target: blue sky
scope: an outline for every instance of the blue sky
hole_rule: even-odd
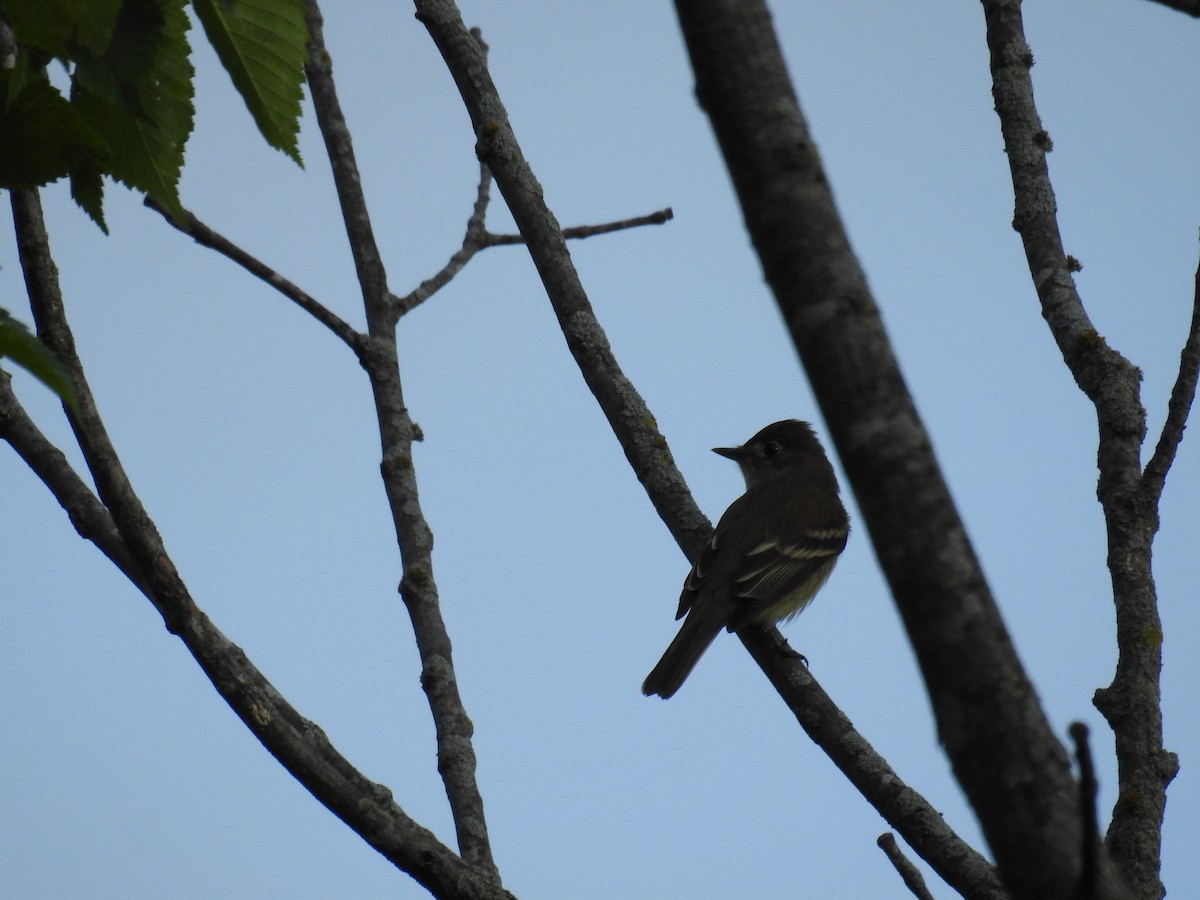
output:
[[[735,639],[720,639],[672,701],[642,698],[638,685],[668,642],[686,562],[653,512],[570,359],[526,253],[492,248],[399,327],[407,404],[427,437],[414,458],[435,540],[434,565],[476,743],[495,853],[509,889],[526,898],[805,896],[885,898],[903,891],[873,840],[887,826],[806,739]],[[397,595],[398,562],[378,475],[378,442],[366,379],[346,348],[284,299],[172,230],[120,187],[108,191],[109,238],[98,233],[56,184],[44,198],[79,347],[115,444],[198,603],[335,745],[421,822],[453,840],[407,619]],[[1116,652],[1095,469],[1095,420],[1042,323],[1011,217],[1010,179],[992,106],[980,8],[942,0],[921,5],[776,3],[776,25],[843,216],[1004,617],[1057,730],[1079,718],[1092,726],[1107,819],[1116,778],[1110,739],[1089,698],[1111,679]],[[73,529],[42,487],[8,450],[0,454],[0,544],[6,579],[2,642],[0,876],[13,898],[426,897],[318,804],[247,733],[146,602]],[[669,4],[550,4],[461,4],[491,46],[490,63],[525,151],[563,225],[596,223],[673,207],[671,224],[573,243],[574,258],[619,360],[649,402],[700,505],[714,520],[742,488],[736,467],[709,452],[784,416],[821,421],[752,254],[708,125],[693,99],[690,72]],[[1190,316],[1200,220],[1197,24],[1150,2],[1026,3],[1038,106],[1056,147],[1049,158],[1067,250],[1085,264],[1076,280],[1098,330],[1141,369],[1153,447]],[[350,1],[328,5],[326,35],[393,290],[402,294],[438,269],[460,242],[477,175],[468,120],[438,54],[406,4]],[[189,208],[357,325],[363,318],[316,125],[303,121],[304,171],[266,147],[209,51],[198,48],[197,124],[181,187]],[[824,592],[785,632],[863,735],[977,847],[983,844],[937,744],[925,692],[861,526]],[[1176,896],[1200,887],[1191,838],[1200,819],[1196,660],[1200,447],[1189,432],[1167,484],[1154,563],[1165,629],[1165,740],[1183,766],[1168,795],[1164,879]],[[73,457],[61,413],[43,389],[17,374],[18,389],[41,425]],[[8,220],[0,244],[1,305],[27,318]],[[490,226],[512,228],[497,197]]]

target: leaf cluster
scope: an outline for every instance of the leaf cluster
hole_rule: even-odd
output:
[[[308,36],[304,0],[101,0],[0,0],[0,29],[7,25],[0,65],[0,189],[32,189],[67,176],[74,201],[107,233],[103,207],[104,176],[145,194],[178,221],[183,214],[178,188],[186,144],[194,126],[194,68],[191,62],[189,4],[267,142],[301,164],[297,141]],[[71,404],[73,395],[51,355],[19,322],[0,309],[0,354],[23,366]],[[46,73],[53,62],[67,73],[65,93]]]
[[[145,194],[176,216],[181,215],[178,184],[186,143],[194,125],[194,68],[191,62],[189,4],[267,142],[300,163],[297,140],[307,37],[303,0],[98,0],[0,0],[0,15],[16,37],[16,50],[0,72],[0,188],[33,188],[68,176],[73,198],[102,229],[106,229],[103,212],[103,177],[107,176]],[[70,84],[65,94],[45,74],[52,60],[62,64]]]

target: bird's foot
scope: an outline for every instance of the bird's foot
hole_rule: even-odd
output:
[[[798,659],[807,669],[809,665],[808,660],[806,656],[792,648],[788,642],[776,628],[772,635],[777,650],[783,655]]]

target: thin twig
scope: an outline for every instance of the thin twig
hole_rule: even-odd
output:
[[[479,251],[486,248],[486,232],[484,224],[490,199],[491,172],[486,165],[481,163],[479,181],[472,213],[468,220],[461,247],[435,275],[423,281],[410,293],[402,297],[392,297],[391,301],[398,316],[402,316],[418,306],[449,283]]]
[[[210,248],[231,260],[282,294],[326,327],[358,354],[361,350],[364,337],[347,323],[306,292],[264,263],[205,224],[187,209],[183,210],[183,222],[178,221],[156,201],[147,196],[144,201],[144,205],[160,214],[168,224],[194,239],[197,243]]]
[[[654,213],[596,225],[567,227],[562,230],[562,234],[565,239],[580,239],[648,225],[664,224],[673,218],[673,210],[669,207]],[[526,243],[525,237],[520,234],[499,234],[488,232],[485,238],[487,246],[513,245]]]
[[[433,716],[437,742],[437,767],[444,783],[462,858],[499,884],[499,879],[490,844],[482,797],[478,787],[472,723],[463,705],[454,668],[452,648],[439,603],[432,562],[433,536],[420,504],[411,446],[417,432],[404,402],[395,335],[398,313],[387,285],[387,275],[373,231],[352,143],[333,79],[332,60],[323,39],[323,20],[317,0],[307,0],[307,19],[310,36],[306,72],[315,114],[326,148],[363,299],[369,339],[360,360],[370,380],[375,401],[381,441],[381,470],[402,563],[400,592],[410,619],[422,667],[420,680]]]
[[[399,315],[404,315],[424,302],[448,284],[476,254],[491,247],[526,244],[526,238],[520,234],[499,234],[485,230],[484,219],[489,197],[490,171],[485,164],[481,164],[481,176],[474,210],[468,222],[461,247],[437,273],[419,284],[417,288],[402,297],[393,297],[392,302]],[[663,224],[673,218],[673,210],[667,208],[650,214],[602,224],[570,227],[562,231],[565,239],[580,239],[648,225]]]
[[[1150,496],[1156,501],[1162,492],[1166,476],[1175,458],[1176,452],[1183,435],[1195,395],[1200,367],[1200,267],[1198,267],[1195,280],[1192,315],[1189,332],[1181,353],[1179,371],[1168,403],[1167,414],[1155,451],[1143,474],[1143,485]]]
[[[903,854],[898,845],[894,835],[890,832],[885,832],[878,837],[877,844],[883,851],[897,871],[906,887],[919,900],[935,900],[929,891],[921,874],[914,864]]]

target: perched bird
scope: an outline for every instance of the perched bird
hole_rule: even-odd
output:
[[[679,632],[642,686],[644,695],[673,696],[722,628],[732,632],[752,623],[767,627],[801,612],[824,584],[848,540],[849,518],[840,499],[836,475],[809,423],[788,419],[765,427],[741,447],[713,448],[715,452],[738,463],[746,482],[746,492],[723,513],[708,544],[702,549],[685,581],[676,618],[687,616]]]

